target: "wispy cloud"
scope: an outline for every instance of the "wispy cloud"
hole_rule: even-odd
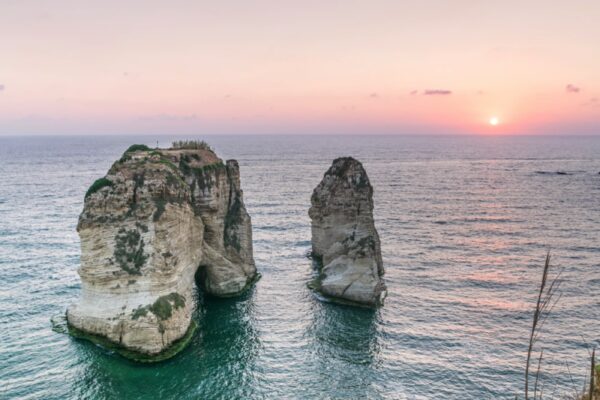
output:
[[[0,84],[0,92],[4,91],[5,87],[3,84]]]
[[[432,90],[426,90],[424,91],[424,95],[431,95],[429,96],[436,95],[451,95],[452,93],[452,91],[450,90],[434,89]]]
[[[410,93],[410,95],[416,95],[420,92],[417,90],[412,90]]]
[[[375,92],[372,92],[369,96],[370,99],[377,99],[379,98],[379,94]]]
[[[569,93],[579,93],[581,89],[578,87],[572,84],[567,84],[565,88],[566,92]]]

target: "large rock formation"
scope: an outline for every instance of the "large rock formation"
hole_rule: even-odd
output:
[[[309,214],[312,224],[312,254],[320,274],[309,286],[333,300],[361,305],[374,306],[381,304],[386,293],[384,284],[381,278],[384,273],[378,233],[375,228],[373,217],[373,189],[361,163],[350,157],[336,159],[312,194]]]
[[[105,177],[96,181],[87,192],[77,228],[81,241],[81,265],[78,271],[82,281],[81,298],[67,309],[67,322],[78,331],[104,338],[120,347],[147,355],[159,354],[190,333],[194,326],[191,318],[195,303],[192,293],[197,276],[203,291],[216,296],[233,296],[239,294],[258,278],[253,258],[251,221],[243,203],[238,164],[233,159],[224,164],[204,142],[185,142],[176,148],[152,150],[142,145],[133,145],[110,169]]]

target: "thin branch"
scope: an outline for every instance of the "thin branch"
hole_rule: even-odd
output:
[[[539,378],[541,365],[543,357],[543,352],[544,354],[543,347],[540,352],[540,357],[539,355],[538,363],[535,380],[534,389],[534,400],[537,398],[537,391]],[[540,397],[541,399],[541,394]]]
[[[567,361],[565,361],[565,365],[566,365],[569,377],[570,380],[572,385],[572,389],[574,390],[574,398],[576,399],[579,395],[577,388],[572,375],[570,369],[569,365]]]
[[[595,348],[593,348],[591,359],[590,381],[589,398],[589,400],[593,400],[595,387],[594,381],[595,375]]]
[[[588,350],[588,354],[591,358],[592,355],[592,352],[590,350],[590,346],[589,344],[583,335],[583,334],[580,333],[580,336],[582,340],[586,347],[587,352]]]

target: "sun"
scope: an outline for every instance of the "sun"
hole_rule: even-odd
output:
[[[489,124],[492,126],[497,126],[500,122],[498,118],[496,117],[491,117],[489,120]]]

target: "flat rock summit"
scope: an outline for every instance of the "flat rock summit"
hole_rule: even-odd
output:
[[[243,202],[238,163],[232,159],[225,163],[203,142],[178,142],[170,149],[151,149],[143,145],[133,145],[112,166],[106,176],[96,181],[88,190],[77,228],[81,241],[81,265],[78,271],[82,281],[81,295],[78,302],[67,308],[67,320],[70,327],[80,332],[105,339],[119,347],[147,356],[156,355],[182,342],[193,333],[192,312],[194,308],[193,288],[196,282],[204,293],[224,297],[239,295],[258,278],[253,258],[251,221]]]
[[[334,301],[367,306],[374,306],[382,304],[386,291],[382,278],[384,271],[381,254],[379,236],[374,224],[373,213],[373,190],[365,170],[360,162],[351,157],[343,157],[335,160],[313,192],[309,214],[311,219],[312,241],[312,254],[320,274],[309,286]]]

